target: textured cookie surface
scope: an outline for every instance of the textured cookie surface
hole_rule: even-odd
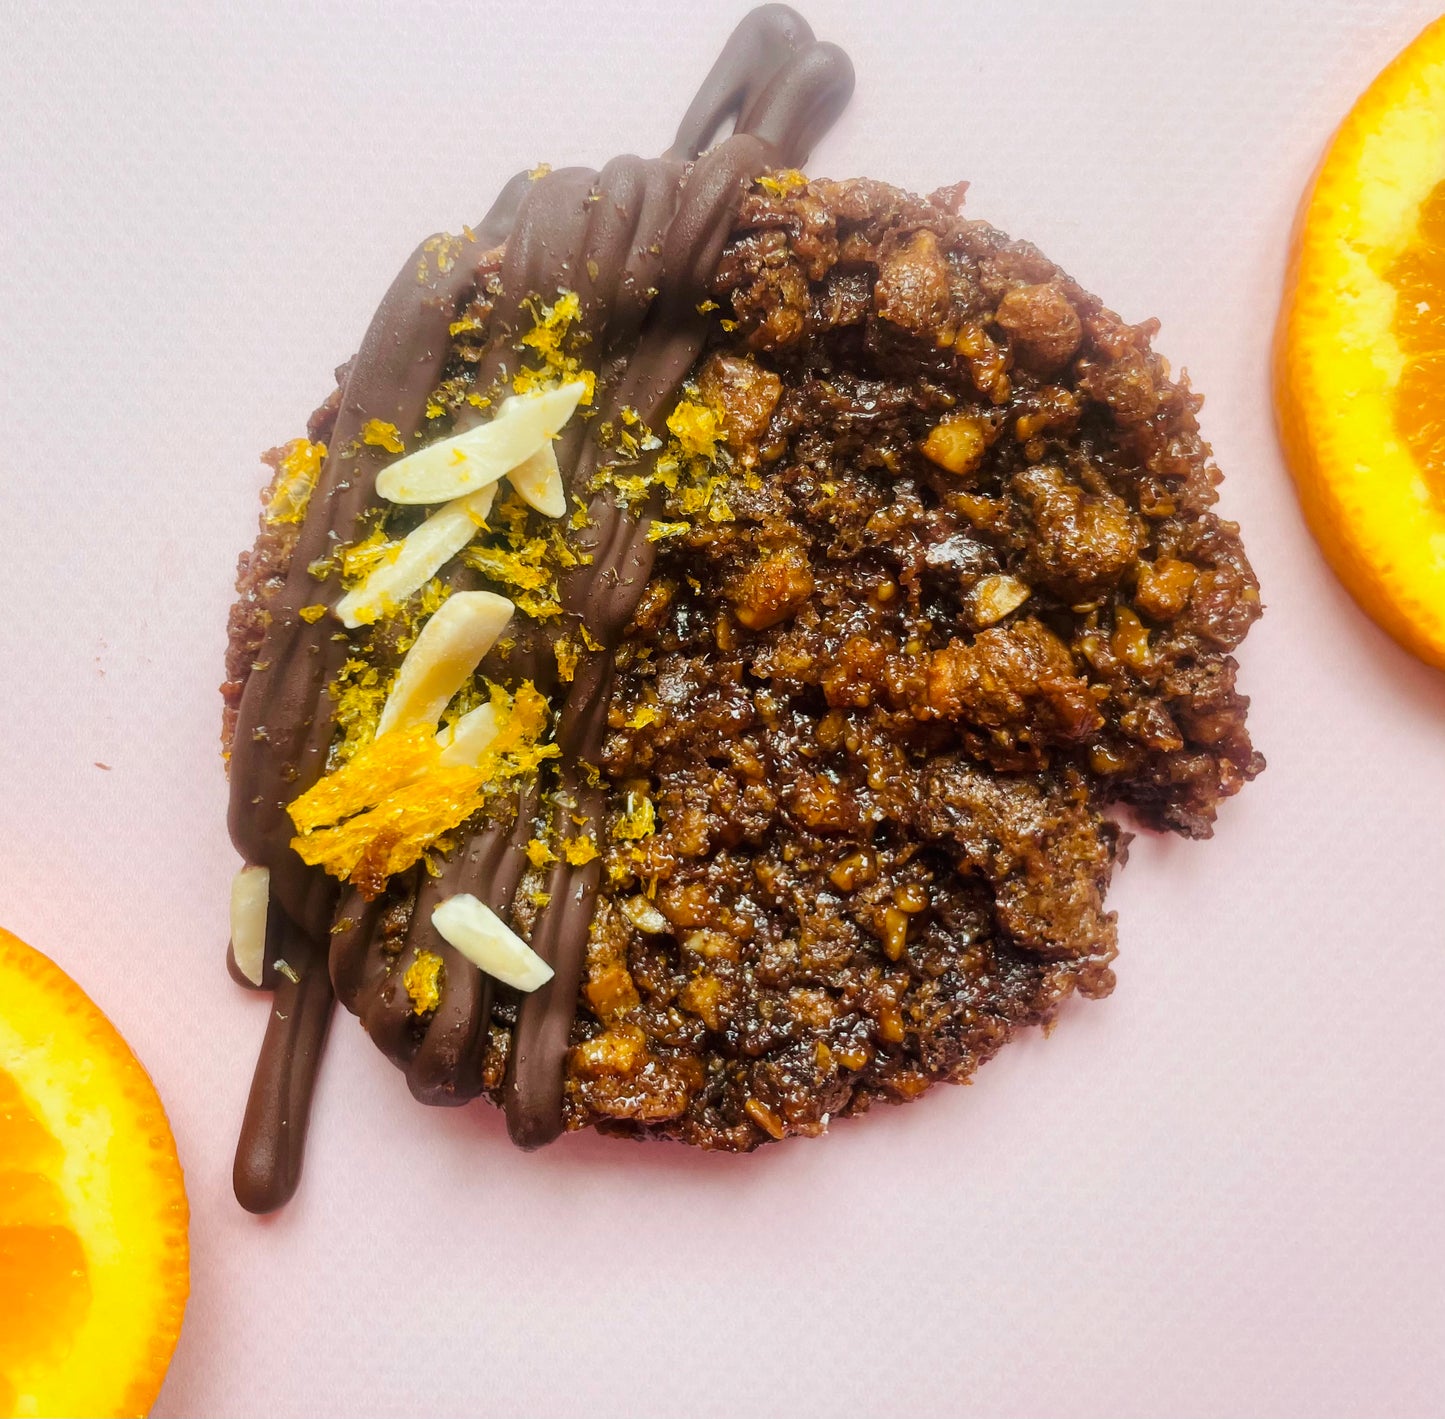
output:
[[[1117,935],[1103,900],[1122,839],[1106,812],[1122,802],[1153,828],[1207,837],[1219,804],[1258,771],[1230,656],[1261,608],[1236,529],[1213,514],[1218,476],[1196,422],[1197,400],[1150,348],[1155,325],[1128,326],[1035,250],[965,215],[963,184],[921,199],[875,181],[811,181],[798,170],[852,93],[852,64],[783,5],[744,17],[661,157],[518,174],[476,226],[426,239],[406,262],[304,438],[276,451],[258,545],[241,563],[225,690],[233,841],[248,866],[232,931],[232,974],[277,992],[236,1156],[236,1195],[254,1211],[280,1206],[298,1181],[310,1094],[334,999],[349,1009],[423,1102],[452,1105],[488,1095],[523,1148],[584,1126],[740,1151],[968,1076],[1022,1025],[1049,1021],[1065,996],[1108,994]]]
[[[1257,771],[1229,654],[1260,611],[1257,588],[1235,530],[1212,513],[1217,477],[1194,418],[1198,402],[1150,349],[1151,326],[1127,326],[1034,250],[962,215],[961,189],[920,200],[877,182],[812,182],[784,173],[762,180],[746,199],[711,286],[711,323],[670,440],[694,466],[654,487],[656,564],[616,653],[617,680],[598,769],[608,805],[596,846],[604,865],[567,1064],[566,1120],[740,1150],[968,1074],[1020,1025],[1044,1021],[1073,989],[1097,997],[1111,989],[1116,930],[1103,904],[1118,838],[1101,810],[1123,799],[1155,827],[1207,836],[1218,804]],[[420,867],[392,881],[376,906],[382,993],[412,1005],[392,1049],[413,1059],[444,1014],[446,975],[411,938]],[[521,935],[535,930],[557,844],[540,829],[512,906]],[[476,1087],[501,1094],[516,1005],[497,990]],[[485,295],[468,309],[449,364],[456,399],[493,335]],[[249,593],[287,556],[295,529],[273,523],[242,582]],[[254,653],[264,593],[238,604],[232,658],[238,669]],[[385,625],[369,636],[363,658],[386,680],[402,652]],[[546,518],[513,507],[506,549],[548,537]],[[622,428],[592,431],[617,451],[608,476],[624,487],[635,472]],[[517,595],[517,566],[483,558],[500,590]],[[484,675],[515,676],[513,644],[483,667]],[[568,647],[544,613],[536,621],[554,658]],[[406,991],[422,972],[436,997],[422,1010]],[[588,350],[562,333],[557,357],[585,362]],[[311,431],[324,438],[335,400]]]

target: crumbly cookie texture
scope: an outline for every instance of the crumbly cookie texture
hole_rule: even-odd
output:
[[[968,1075],[1021,1025],[1046,1020],[1071,990],[1098,997],[1112,989],[1115,922],[1102,903],[1120,838],[1100,810],[1120,799],[1153,827],[1207,837],[1219,803],[1259,771],[1230,654],[1261,611],[1257,585],[1234,527],[1213,513],[1219,477],[1195,420],[1200,401],[1149,346],[1155,323],[1127,326],[1032,247],[961,216],[961,188],[923,200],[877,182],[805,182],[787,175],[761,183],[746,203],[715,280],[720,328],[697,385],[720,413],[733,472],[721,491],[730,519],[695,518],[667,543],[628,639],[604,762],[621,825],[630,800],[655,804],[657,830],[638,842],[614,828],[567,1087],[570,1122],[668,1134],[707,1146],[740,1149]]]
[[[1195,419],[1200,401],[1149,346],[1157,324],[1127,325],[1030,246],[964,217],[962,185],[922,199],[875,181],[827,182],[782,171],[761,179],[745,200],[712,282],[710,340],[665,428],[601,428],[617,495],[652,505],[656,565],[616,656],[617,680],[597,775],[610,806],[600,835],[533,841],[511,916],[524,940],[545,908],[548,863],[604,861],[566,1076],[565,1123],[740,1151],[968,1076],[1021,1026],[1048,1021],[1071,992],[1099,998],[1112,990],[1116,925],[1103,900],[1123,836],[1103,813],[1118,801],[1152,828],[1208,837],[1219,804],[1259,771],[1230,654],[1260,613],[1259,591],[1234,526],[1214,514],[1219,476]],[[522,608],[513,658],[545,633],[564,686],[582,647],[560,624],[553,590],[567,549],[556,521],[514,499],[462,561]],[[315,415],[308,438],[277,452],[261,540],[242,566],[228,669],[231,706],[264,630],[266,590],[285,569],[335,399]],[[391,633],[380,623],[335,698],[342,759],[362,741],[414,631],[423,596]],[[465,402],[491,314],[485,290],[455,324],[447,394]],[[574,379],[588,354],[568,342],[569,296],[562,292],[522,343]],[[384,895],[378,936],[400,955],[425,864],[374,884]],[[499,1102],[518,998],[504,987],[494,997],[481,1084]],[[416,957],[404,980],[419,1038],[447,990],[436,956]]]

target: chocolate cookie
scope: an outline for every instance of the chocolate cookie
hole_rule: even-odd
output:
[[[524,1148],[580,1126],[740,1151],[968,1076],[1021,1026],[1049,1020],[1065,996],[1110,991],[1116,927],[1102,900],[1123,838],[1103,809],[1123,801],[1150,827],[1207,837],[1219,802],[1259,772],[1230,655],[1261,609],[1236,528],[1213,514],[1219,477],[1195,420],[1199,402],[1149,347],[1155,325],[1128,326],[1030,246],[963,215],[963,184],[919,198],[874,181],[810,181],[796,169],[851,95],[852,65],[785,6],[750,13],[729,41],[663,158],[518,175],[475,229],[426,240],[407,261],[306,437],[274,452],[258,544],[241,562],[225,686],[233,840],[247,863],[233,891],[232,973],[277,991],[235,1165],[237,1198],[257,1212],[284,1203],[298,1180],[307,1108],[335,994],[431,1104],[491,1097]]]

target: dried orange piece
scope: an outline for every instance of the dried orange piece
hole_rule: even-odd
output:
[[[1281,434],[1307,519],[1330,563],[1364,610],[1402,644],[1430,663],[1445,667],[1445,23],[1434,22],[1384,70],[1357,102],[1334,137],[1303,208],[1276,346],[1276,392]]]
[[[370,897],[382,891],[387,878],[415,864],[435,841],[483,807],[489,786],[534,773],[540,763],[561,753],[557,745],[540,740],[548,724],[548,702],[530,681],[524,681],[513,696],[493,684],[491,706],[475,708],[437,734],[428,722],[386,732],[299,797],[288,810],[300,833],[290,843],[303,861],[353,883]]]
[[[323,828],[292,838],[292,847],[307,865],[320,866],[338,878],[351,880],[370,897],[383,890],[387,878],[415,864],[436,839],[460,824],[484,805],[482,788],[487,779],[484,770],[463,766],[436,769],[417,781],[390,792],[378,805],[334,827]]]
[[[307,833],[378,805],[392,793],[418,780],[434,768],[442,759],[434,725],[418,724],[383,734],[357,752],[349,761],[325,776],[292,803],[288,811],[299,831]]]
[[[144,1415],[156,1398],[179,1332],[188,1290],[187,1204],[175,1145],[161,1104],[145,1071],[111,1024],[74,982],[48,959],[0,928],[0,1415]]]

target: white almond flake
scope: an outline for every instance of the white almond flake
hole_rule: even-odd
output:
[[[547,517],[558,518],[566,513],[566,498],[560,471],[552,444],[549,440],[535,453],[507,474],[508,480],[521,498],[530,506]]]
[[[386,466],[376,478],[376,492],[384,498],[403,505],[445,502],[491,485],[533,456],[554,438],[574,412],[587,387],[578,380],[554,388],[510,396],[500,403],[495,416],[487,423],[429,445]]]
[[[498,733],[496,714],[491,704],[487,703],[477,707],[459,718],[456,723],[441,730],[436,737],[441,753],[439,762],[442,767],[460,767],[475,766]]]
[[[419,723],[435,724],[448,704],[504,630],[514,609],[509,599],[487,592],[458,592],[449,597],[427,621],[405,657],[377,723],[377,737],[395,728],[406,728]]]
[[[395,556],[377,566],[362,582],[338,601],[334,613],[350,629],[370,624],[391,611],[422,587],[440,568],[468,544],[490,511],[496,492],[494,484],[443,505],[403,539]]]
[[[259,866],[245,866],[238,871],[232,881],[230,897],[230,937],[232,954],[238,969],[253,984],[259,986],[263,978],[269,894],[269,869]]]
[[[494,913],[473,895],[464,893],[448,897],[433,910],[432,923],[442,937],[467,959],[491,976],[524,992],[535,990],[553,977],[553,970],[514,932]]]

